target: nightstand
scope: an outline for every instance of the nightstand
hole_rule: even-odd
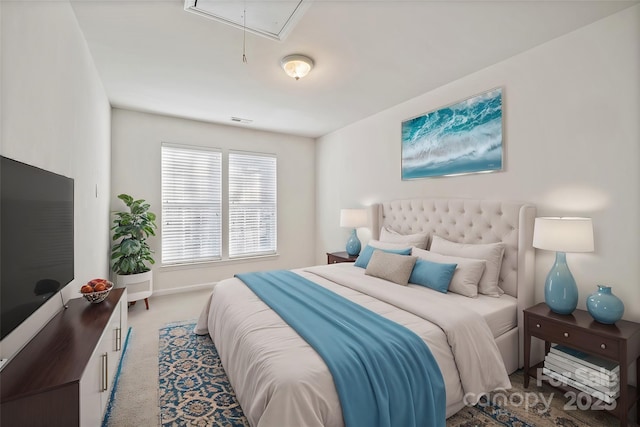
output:
[[[609,411],[620,420],[620,426],[628,426],[628,413],[633,404],[639,400],[638,388],[628,385],[629,364],[636,362],[636,368],[640,368],[640,324],[633,322],[621,320],[612,325],[607,325],[596,322],[586,310],[575,310],[571,315],[560,315],[552,312],[545,303],[541,303],[524,310],[524,388],[528,387],[530,378],[537,378],[539,373],[543,379],[549,379],[541,373],[543,362],[530,368],[531,337],[535,337],[545,341],[545,356],[549,351],[552,343],[560,344],[606,359],[616,362],[620,365],[620,395],[617,400],[615,408]],[[561,385],[556,388],[566,391],[573,391],[577,395],[581,391],[570,386]],[[637,369],[636,382],[640,386],[640,369]],[[640,402],[637,408],[638,419],[640,419]]]
[[[330,264],[348,262],[355,262],[358,256],[349,256],[345,250],[341,252],[327,253],[327,263]]]

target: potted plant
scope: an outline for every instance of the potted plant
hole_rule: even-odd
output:
[[[153,253],[147,242],[147,238],[155,235],[156,224],[155,223],[156,215],[149,211],[150,205],[143,200],[136,200],[127,194],[121,194],[117,197],[122,200],[129,209],[125,211],[114,212],[115,217],[113,221],[113,241],[119,241],[112,246],[111,253],[111,268],[116,274],[116,282],[119,287],[128,287],[128,302],[134,302],[144,298],[148,310],[148,298],[151,294],[153,289],[152,280],[152,272],[147,263],[154,264]]]

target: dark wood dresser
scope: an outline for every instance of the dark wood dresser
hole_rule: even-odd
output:
[[[83,298],[70,300],[67,309],[62,310],[9,362],[0,373],[0,425],[20,427],[62,427],[81,426],[92,427],[100,425],[123,348],[123,328],[126,332],[127,313],[125,289],[113,289],[105,301],[97,304],[91,304]]]

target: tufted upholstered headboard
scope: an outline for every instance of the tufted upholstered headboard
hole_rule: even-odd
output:
[[[427,232],[431,235],[438,235],[448,240],[463,243],[486,243],[503,242],[506,246],[500,276],[500,285],[504,292],[518,299],[518,318],[520,341],[519,349],[521,354],[523,329],[522,310],[534,304],[534,250],[532,246],[533,227],[535,216],[535,206],[522,202],[464,199],[429,198],[397,200],[370,206],[370,213],[372,237],[378,239],[381,227],[385,226],[404,234]],[[522,358],[520,353],[520,364],[522,366]]]

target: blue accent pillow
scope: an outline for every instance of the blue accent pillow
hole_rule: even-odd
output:
[[[458,264],[447,264],[437,263],[418,258],[409,279],[409,283],[415,284],[427,287],[443,293],[447,293],[450,283],[456,268]]]
[[[375,250],[381,250],[388,253],[392,253],[402,255],[411,255],[411,248],[401,249],[386,249],[376,248],[369,245],[366,245],[356,260],[354,264],[356,267],[366,268]]]

